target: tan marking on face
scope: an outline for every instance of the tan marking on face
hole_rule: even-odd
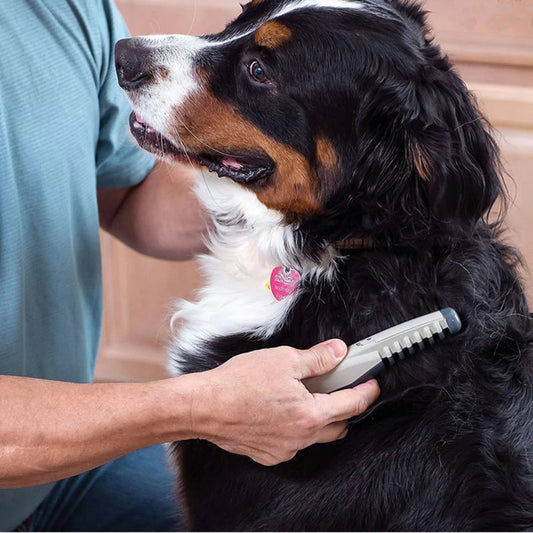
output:
[[[239,155],[248,152],[262,152],[268,154],[276,164],[276,171],[264,187],[260,184],[242,185],[255,193],[260,201],[269,208],[280,211],[290,218],[299,215],[308,215],[322,211],[322,206],[317,197],[317,181],[308,160],[299,152],[279,142],[263,133],[258,127],[248,121],[227,103],[222,102],[206,91],[201,94],[197,93],[176,111],[176,120],[173,125],[183,143],[191,153],[200,153],[210,148],[222,153]]]
[[[316,138],[316,150],[317,160],[319,164],[323,167],[328,170],[336,170],[338,163],[338,155],[334,147],[330,141],[325,137],[321,136]]]
[[[256,6],[262,3],[264,1],[262,0],[253,0],[251,4],[251,5],[255,7]]]
[[[255,43],[259,46],[265,47],[271,49],[277,48],[289,41],[292,37],[292,31],[287,26],[275,21],[269,21],[259,27],[255,34]]]

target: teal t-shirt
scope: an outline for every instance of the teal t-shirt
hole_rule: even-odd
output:
[[[76,382],[91,381],[100,337],[102,303],[100,254],[96,186],[111,188],[127,187],[139,183],[153,167],[153,159],[135,146],[127,131],[129,107],[117,84],[113,56],[114,42],[128,35],[124,22],[110,0],[5,0],[0,7],[0,374],[35,377]],[[16,490],[0,490],[0,531],[12,530],[33,511],[50,490],[51,485]]]

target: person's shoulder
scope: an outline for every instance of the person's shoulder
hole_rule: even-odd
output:
[[[57,2],[54,0],[48,0],[51,6],[57,9],[68,9],[75,15],[77,20],[83,24],[89,33],[102,33],[102,29],[106,33],[112,33],[113,28],[118,25],[125,26],[121,15],[116,5],[113,0],[66,0],[63,2]]]
[[[113,0],[82,0],[87,7],[89,16],[93,19],[93,28],[97,28],[100,33],[100,37],[105,41],[109,41],[113,44],[119,40],[130,36],[128,28],[119,10]]]

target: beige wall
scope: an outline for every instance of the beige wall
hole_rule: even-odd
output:
[[[507,182],[515,201],[508,218],[510,239],[521,249],[529,264],[533,268],[533,97],[533,0],[427,0],[426,5],[437,40],[451,57],[496,128],[507,170],[512,178]],[[108,236],[102,236],[105,302],[103,339],[97,369],[97,379],[145,379],[164,376],[165,344],[167,336],[168,312],[173,298],[190,297],[200,281],[194,263],[170,263],[139,256]],[[199,34],[217,31],[230,19],[241,11],[237,0],[116,0],[133,34],[162,33],[184,33]],[[530,274],[525,274],[529,297],[533,302],[533,285]]]

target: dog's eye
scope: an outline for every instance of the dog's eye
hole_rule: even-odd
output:
[[[260,63],[256,59],[249,65],[249,72],[252,78],[256,81],[260,83],[265,83],[269,81],[267,76],[263,68]]]

